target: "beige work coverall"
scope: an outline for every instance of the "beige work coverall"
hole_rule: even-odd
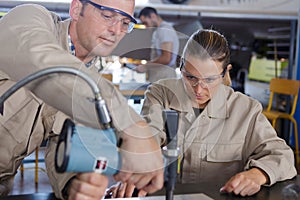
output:
[[[13,79],[17,81],[32,73],[45,68],[61,66],[72,67],[80,70],[97,82],[101,95],[106,102],[109,111],[115,127],[117,131],[122,131],[137,122],[143,120],[132,108],[128,106],[127,101],[123,95],[114,87],[112,83],[101,77],[99,73],[94,70],[93,66],[87,68],[84,63],[72,54],[68,42],[68,36],[70,21],[69,19],[63,21],[55,14],[50,12],[42,6],[34,5],[22,5],[13,9],[0,20],[0,44],[6,48],[0,48],[0,53],[1,69]],[[52,74],[28,85],[28,88],[38,97],[48,104],[68,115],[75,121],[89,127],[100,128],[94,103],[89,100],[95,96],[87,83],[80,78],[67,74]],[[57,137],[51,137],[48,150],[46,153],[46,162],[48,175],[52,186],[55,193],[58,198],[63,198],[62,190],[66,184],[74,174],[57,174],[54,168],[54,156]]]
[[[146,96],[142,110],[142,114],[146,119],[152,129],[153,132],[157,134],[161,144],[165,143],[166,137],[162,115],[162,110],[174,110],[179,113],[178,134],[178,144],[180,148],[181,156],[181,173],[178,180],[183,183],[218,182],[226,183],[231,177],[239,172],[255,167],[262,169],[268,175],[271,185],[278,181],[282,181],[294,177],[297,173],[294,164],[294,157],[292,149],[288,146],[284,140],[278,137],[275,131],[262,112],[262,106],[258,101],[239,92],[234,92],[232,88],[221,84],[208,104],[197,118],[195,114],[190,99],[185,91],[182,79],[171,79],[169,80],[161,80],[151,85],[146,92]]]
[[[1,122],[0,131],[0,195],[6,195],[11,191],[13,186],[14,176],[17,172],[18,167],[20,166],[23,159],[34,151],[38,147],[41,145],[42,141],[47,139],[50,132],[59,132],[66,116],[46,104],[30,92],[24,88],[21,88],[8,98],[4,103],[3,115],[0,115],[0,124]],[[8,77],[4,72],[0,71],[0,93],[1,95],[16,83],[12,81]]]

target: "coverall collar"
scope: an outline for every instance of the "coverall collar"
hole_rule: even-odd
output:
[[[210,101],[204,110],[207,110],[207,113],[209,117],[214,118],[219,118],[224,119],[228,117],[229,115],[227,111],[227,97],[226,99],[227,94],[226,90],[227,90],[226,86],[222,84],[221,84],[216,92],[216,93]],[[176,83],[177,92],[173,95],[178,95],[178,97],[174,96],[175,97],[171,99],[170,104],[170,108],[182,112],[186,112],[188,113],[193,112],[191,101],[187,94],[186,93],[184,88],[184,84],[182,79],[178,79]]]

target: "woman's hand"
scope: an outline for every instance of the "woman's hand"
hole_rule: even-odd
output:
[[[260,191],[261,185],[262,185],[268,182],[268,176],[261,170],[257,168],[252,168],[252,169],[237,174],[230,179],[220,190],[220,192],[225,192],[230,193],[232,192],[237,195],[245,196],[249,196],[254,194]]]

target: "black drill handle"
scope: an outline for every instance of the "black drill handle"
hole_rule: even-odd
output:
[[[177,153],[175,154],[173,152],[178,152],[177,143],[178,118],[178,114],[176,111],[172,110],[164,110],[163,112],[163,116],[165,124],[165,128],[167,140],[167,144],[166,157],[168,161],[165,170],[165,183],[164,183],[166,191],[166,200],[173,200],[173,192],[175,188],[177,176]]]
[[[178,121],[178,114],[176,111],[172,110],[163,110],[163,116],[165,124],[166,135],[167,139],[167,145],[168,149],[177,149],[177,139]]]

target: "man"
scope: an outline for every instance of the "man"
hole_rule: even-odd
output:
[[[43,140],[49,136],[50,129],[60,129],[66,116],[47,105],[29,91],[24,88],[19,89],[5,101],[3,112],[0,116],[0,192],[0,196],[5,196],[9,194],[13,187],[14,177],[24,158],[33,152],[36,148],[40,146]],[[15,84],[15,82],[11,80],[8,75],[1,71],[0,72],[0,95],[5,92]],[[62,120],[53,120],[56,118],[61,118]]]
[[[152,36],[151,56],[151,60],[145,65],[141,65],[137,66],[136,71],[139,72],[146,72],[147,70],[149,81],[152,82],[156,81],[162,78],[168,78],[175,77],[176,60],[178,55],[179,47],[179,40],[176,32],[170,23],[163,20],[158,14],[156,9],[151,7],[145,7],[140,11],[139,16],[140,20],[146,27],[155,29]]]
[[[86,73],[97,82],[102,96],[106,102],[116,131],[123,141],[120,151],[123,159],[121,171],[115,176],[115,180],[127,181],[149,192],[153,192],[162,187],[163,183],[163,163],[160,148],[145,121],[127,105],[126,99],[115,89],[113,85],[93,70],[98,56],[105,56],[109,55],[126,33],[131,31],[135,21],[133,17],[134,0],[92,0],[72,0],[70,7],[70,19],[63,21],[55,14],[38,5],[24,5],[14,8],[0,20],[0,26],[1,30],[0,37],[1,44],[7,47],[0,50],[1,69],[13,79],[17,81],[38,70],[56,66],[64,66],[76,68]],[[72,117],[73,121],[95,128],[100,128],[94,108],[94,104],[87,99],[93,96],[88,85],[82,80],[67,74],[58,74],[45,77],[38,81],[32,82],[29,87],[32,92],[48,104]],[[54,156],[58,134],[60,130],[51,130],[51,136],[48,149],[46,153],[46,162],[51,183],[57,198],[82,199],[86,198],[93,199],[102,198],[107,184],[107,178],[100,174],[91,173],[77,174],[58,174],[54,169]]]

